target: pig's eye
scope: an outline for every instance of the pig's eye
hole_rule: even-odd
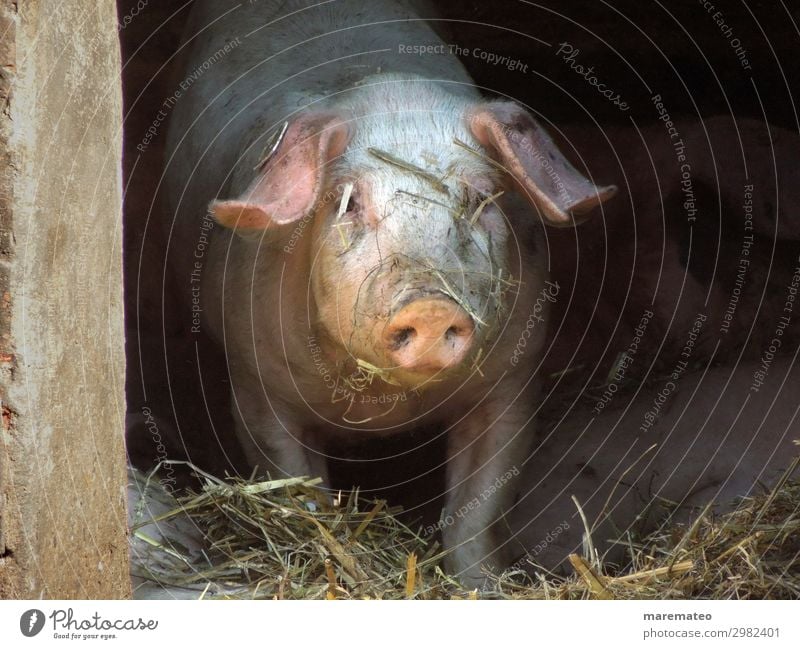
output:
[[[357,203],[354,196],[352,194],[349,198],[346,208],[346,212],[351,212],[355,210],[357,206]]]

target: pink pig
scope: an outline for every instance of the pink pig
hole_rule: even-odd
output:
[[[442,524],[447,568],[470,586],[483,583],[482,565],[501,569],[509,558],[500,520],[516,494],[511,479],[528,456],[537,402],[537,371],[548,308],[560,289],[549,281],[542,225],[569,226],[613,194],[614,187],[596,187],[572,167],[526,110],[509,101],[484,101],[455,57],[419,17],[431,14],[406,2],[338,2],[306,8],[301,1],[240,3],[197,0],[189,24],[180,87],[187,87],[175,106],[169,132],[167,188],[175,204],[170,256],[187,298],[187,329],[197,330],[198,322],[224,346],[229,366],[236,432],[251,464],[274,475],[326,475],[326,453],[343,438],[391,434],[417,428],[447,432],[447,487]]]

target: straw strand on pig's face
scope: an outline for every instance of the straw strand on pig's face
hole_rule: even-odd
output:
[[[396,253],[391,259],[385,259],[371,268],[362,281],[351,317],[351,336],[345,346],[356,363],[364,367],[371,367],[379,370],[372,373],[388,383],[395,383],[391,378],[391,367],[378,367],[359,357],[354,337],[366,333],[358,328],[359,322],[372,321],[374,326],[369,332],[370,339],[380,339],[381,330],[386,327],[392,315],[402,307],[408,299],[419,296],[421,289],[433,294],[441,294],[454,301],[468,312],[485,340],[502,322],[502,315],[506,309],[506,297],[509,292],[517,290],[518,282],[504,278],[502,268],[486,273],[442,266],[436,260],[411,258]],[[393,296],[385,312],[375,313],[374,306],[378,302],[363,297],[370,294],[370,283],[384,279],[392,273],[396,276],[390,290]],[[475,291],[482,300],[477,302],[469,297],[467,287],[476,284],[468,279],[471,274],[478,274],[481,291]]]

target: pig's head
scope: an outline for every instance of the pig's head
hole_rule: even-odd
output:
[[[387,97],[391,92],[355,100],[334,110],[305,113],[291,121],[278,147],[241,198],[211,205],[218,221],[242,234],[258,234],[267,228],[295,232],[299,221],[313,218],[310,279],[316,320],[324,335],[354,358],[383,369],[405,385],[416,388],[445,374],[471,369],[478,354],[501,329],[518,286],[522,261],[514,233],[517,219],[527,219],[555,226],[568,226],[613,194],[614,187],[598,188],[583,177],[565,159],[537,123],[521,107],[509,102],[476,103],[438,91],[423,94],[410,110],[407,96]],[[515,207],[524,200],[526,210]]]

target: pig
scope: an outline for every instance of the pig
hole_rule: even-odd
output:
[[[447,435],[446,490],[441,526],[446,568],[471,588],[484,584],[484,568],[501,569],[509,559],[502,517],[515,496],[514,480],[533,440],[540,357],[548,311],[561,289],[547,276],[548,258],[544,226],[572,227],[614,194],[614,186],[597,186],[570,164],[548,134],[521,105],[482,98],[458,60],[423,19],[430,10],[407,1],[339,1],[318,6],[295,0],[246,3],[198,0],[192,9],[176,88],[183,89],[170,117],[165,182],[171,205],[169,261],[184,302],[186,331],[208,331],[226,351],[236,433],[252,466],[273,476],[327,476],[326,454],[335,452],[337,441],[421,429]]]

